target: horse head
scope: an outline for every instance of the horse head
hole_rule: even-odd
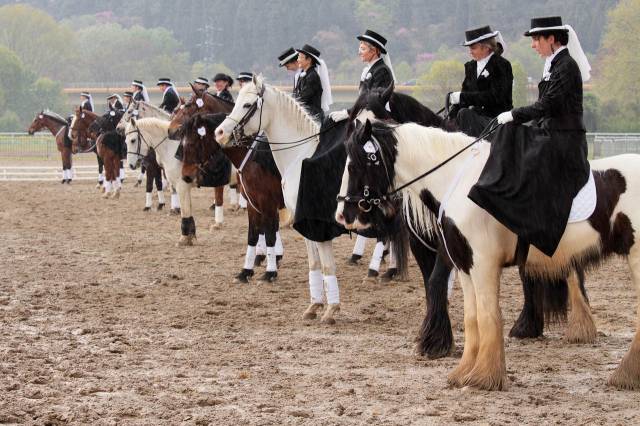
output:
[[[38,114],[36,116],[31,123],[27,131],[29,135],[34,135],[35,133],[36,132],[40,130],[46,126],[46,119],[44,114],[44,110],[43,110]]]
[[[362,91],[350,111],[349,120],[349,124],[347,130],[347,136],[350,136],[354,129],[354,122],[358,121],[362,123],[367,120],[391,120],[392,118],[388,105],[394,90],[394,83],[393,82],[386,88],[376,88],[369,90]]]
[[[216,130],[216,139],[221,145],[225,145],[229,141],[232,135],[238,141],[250,135],[258,133],[263,125],[268,124],[268,118],[264,115],[262,110],[263,104],[263,99],[266,88],[262,75],[256,76],[254,75],[252,81],[244,84],[239,93],[234,107],[222,124]]]
[[[203,113],[215,114],[216,113],[227,113],[232,110],[233,104],[223,100],[207,92],[206,89],[199,89],[190,84],[193,93],[189,101],[179,106],[172,117],[169,129],[169,138],[176,140],[181,138],[181,126],[188,119],[196,114]]]
[[[148,154],[148,147],[142,142],[142,135],[138,127],[137,121],[135,117],[133,117],[126,123],[125,132],[125,142],[127,149],[127,161],[131,169],[133,170],[137,168],[141,165],[143,158]]]
[[[393,194],[394,164],[397,153],[393,129],[381,123],[376,123],[366,120],[364,124],[357,122],[353,133],[347,140],[346,144],[348,159],[343,176],[336,214],[336,220],[348,229],[366,229],[372,227],[381,233],[391,235],[397,228],[397,218],[402,202]]]
[[[216,129],[227,116],[221,112],[216,114],[197,114],[187,120],[182,127],[183,164],[182,169],[182,177],[185,182],[190,183],[200,178],[200,172],[204,169],[211,158],[221,149],[214,137]]]

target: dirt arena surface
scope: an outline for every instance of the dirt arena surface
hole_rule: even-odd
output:
[[[282,231],[286,254],[276,284],[232,284],[232,278],[242,267],[246,242],[246,216],[226,211],[224,229],[209,233],[211,190],[194,190],[194,210],[199,237],[195,247],[177,248],[180,220],[163,212],[143,212],[144,190],[135,187],[130,173],[120,200],[103,200],[90,182],[75,182],[69,186],[56,183],[0,182],[0,423],[49,424],[145,425],[174,424],[220,425],[271,424],[640,424],[639,392],[621,391],[605,386],[608,377],[628,349],[635,329],[636,300],[625,261],[616,258],[586,277],[599,335],[595,345],[569,345],[563,338],[564,326],[553,326],[542,339],[519,341],[506,338],[507,367],[510,384],[508,391],[488,392],[447,387],[446,374],[458,363],[463,343],[461,290],[457,284],[450,305],[457,349],[452,357],[433,361],[415,355],[414,341],[425,311],[423,286],[413,259],[408,282],[371,285],[361,283],[367,268],[345,265],[353,243],[346,235],[336,242],[342,309],[335,327],[300,319],[308,301],[306,250],[301,237],[289,228]],[[501,299],[506,335],[522,305],[522,292],[514,269],[503,274]]]

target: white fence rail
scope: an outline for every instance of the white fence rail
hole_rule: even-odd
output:
[[[0,181],[58,181],[62,179],[62,167],[40,166],[4,166],[0,165]],[[79,165],[72,167],[73,180],[97,180],[97,165]]]

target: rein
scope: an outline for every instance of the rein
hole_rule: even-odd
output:
[[[139,138],[138,144],[136,152],[130,151],[127,150],[127,154],[133,154],[144,159],[148,158],[149,153],[143,155],[139,152],[141,152],[142,141],[150,149],[154,149],[154,150],[158,147],[168,139],[168,135],[166,136],[154,147],[146,141],[146,139],[136,124],[135,130],[125,133],[125,137],[133,133],[137,133]]]

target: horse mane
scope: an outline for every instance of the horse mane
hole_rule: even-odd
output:
[[[52,111],[48,110],[42,112],[42,114],[49,118],[50,118],[59,123],[59,124],[66,125],[68,124],[66,120],[61,116],[58,114]]]
[[[430,109],[411,96],[401,93],[394,92],[389,102],[391,111],[391,115],[394,120],[400,123],[413,122],[424,126],[435,127],[440,127],[443,123],[443,118],[437,115]]]
[[[157,128],[167,130],[169,126],[170,122],[166,120],[161,119],[154,117],[148,117],[135,120],[135,125],[139,130],[146,131],[154,130]],[[132,121],[127,123],[127,126],[133,126]]]
[[[316,119],[311,115],[305,106],[300,103],[297,99],[288,93],[282,91],[274,86],[266,85],[269,88],[276,94],[276,99],[278,106],[284,109],[292,118],[295,117],[297,125],[297,130],[302,133],[317,134],[320,130],[320,125]]]
[[[170,117],[169,116],[171,115],[161,108],[158,107],[150,103],[143,101],[139,101],[139,102],[138,106],[142,105],[147,107],[155,112],[160,113],[164,116]]]
[[[207,91],[205,91],[205,93],[228,105],[233,106],[235,105],[235,102],[224,99],[220,97],[216,94],[211,93]]]

